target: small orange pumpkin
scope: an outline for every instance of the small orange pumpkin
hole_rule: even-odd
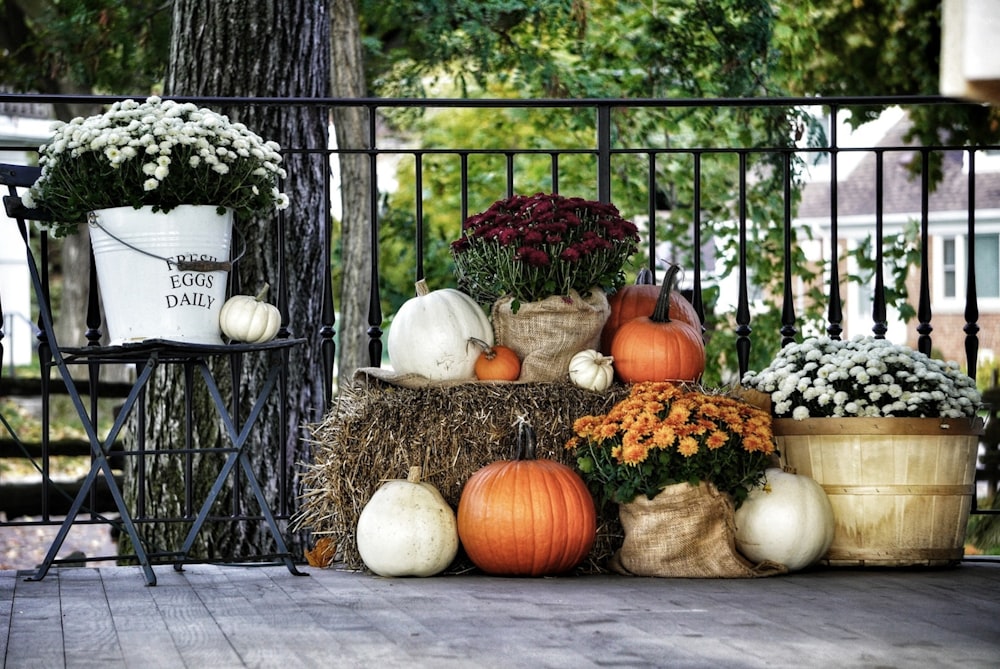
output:
[[[520,375],[521,362],[516,352],[511,348],[501,345],[490,345],[478,338],[470,338],[469,342],[480,347],[482,351],[476,361],[474,368],[475,375],[478,380],[495,380],[516,381]]]
[[[638,317],[622,324],[612,339],[611,353],[615,361],[615,367],[620,379],[626,383],[634,383],[648,381],[693,381],[700,377],[705,367],[705,349],[701,331],[682,321],[672,319],[669,315],[673,291],[672,286],[679,268],[672,266],[666,274],[652,315]]]
[[[656,284],[653,274],[648,268],[642,268],[637,275],[635,284],[624,286],[609,297],[610,314],[603,328],[601,338],[601,352],[607,355],[611,353],[611,344],[615,334],[622,324],[637,317],[650,315],[654,309],[661,290]],[[693,305],[678,291],[672,291],[669,316],[673,320],[686,322],[698,329],[702,327],[701,320]]]
[[[596,513],[593,499],[579,475],[568,466],[550,459],[534,459],[535,433],[525,420],[518,421],[518,455],[516,460],[494,462],[476,471],[465,484],[460,498],[457,515],[459,537],[468,556],[477,567],[491,575],[538,576],[564,573],[579,564],[589,553],[596,537]]]

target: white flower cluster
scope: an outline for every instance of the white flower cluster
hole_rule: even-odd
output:
[[[41,177],[23,198],[27,207],[44,206],[57,214],[67,215],[76,209],[136,204],[139,197],[142,203],[169,208],[183,202],[174,202],[189,192],[188,203],[230,206],[245,213],[260,213],[268,209],[282,209],[288,206],[288,197],[277,189],[278,179],[286,178],[278,143],[264,140],[241,123],[231,123],[228,117],[190,103],[181,103],[153,96],[142,103],[130,99],[114,103],[106,113],[55,125],[53,138],[40,148]],[[78,183],[93,175],[101,177],[96,183]],[[87,186],[96,186],[97,193],[84,192]],[[123,199],[121,192],[132,193]]]
[[[766,369],[759,372],[748,372],[743,381],[743,385],[771,395],[774,416],[792,418],[861,416],[876,417],[926,417],[957,418],[974,416],[982,400],[973,380],[961,371],[956,363],[937,360],[904,346],[893,344],[887,340],[864,337],[842,340],[821,337],[785,346]]]

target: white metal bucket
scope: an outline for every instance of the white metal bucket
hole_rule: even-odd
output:
[[[112,345],[151,339],[160,339],[202,344],[222,344],[219,315],[226,296],[228,269],[215,269],[210,263],[229,263],[232,226],[232,211],[219,215],[215,206],[181,205],[166,213],[153,212],[151,208],[116,207],[92,212],[90,219],[90,233],[109,337]]]

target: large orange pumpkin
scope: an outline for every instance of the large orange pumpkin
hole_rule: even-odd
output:
[[[622,324],[612,339],[611,354],[615,361],[615,368],[621,380],[627,383],[650,381],[693,381],[698,379],[705,370],[705,349],[700,327],[696,329],[688,323],[670,318],[670,306],[673,294],[672,285],[677,270],[673,266],[665,277],[655,306],[651,315],[638,317]]]
[[[518,456],[516,460],[494,462],[476,471],[465,484],[460,498],[457,516],[459,537],[468,556],[477,567],[491,575],[538,576],[563,573],[575,567],[589,554],[596,536],[596,513],[593,499],[579,475],[566,465],[549,459],[534,459],[534,431],[522,420],[518,427]]]
[[[656,285],[654,276],[648,268],[643,268],[638,274],[634,285],[625,285],[609,297],[610,314],[603,328],[601,338],[601,352],[607,355],[611,354],[611,344],[615,334],[623,323],[641,316],[648,316],[653,312],[661,289]],[[669,315],[671,319],[688,323],[700,330],[702,326],[701,320],[692,304],[679,291],[672,291]],[[663,283],[667,283],[666,276]]]

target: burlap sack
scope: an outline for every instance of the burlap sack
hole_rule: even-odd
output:
[[[492,320],[496,342],[514,350],[521,360],[520,382],[551,382],[563,380],[567,377],[570,358],[581,350],[598,348],[603,327],[610,314],[610,308],[605,292],[596,286],[585,299],[571,289],[569,296],[552,296],[540,301],[521,304],[515,315],[512,310],[513,297],[504,297],[496,301],[492,308]]]
[[[641,494],[631,502],[618,507],[624,534],[623,546],[611,559],[609,568],[625,575],[694,578],[750,578],[787,573],[784,566],[769,561],[754,565],[736,551],[735,544],[735,511],[730,498],[708,483],[703,482],[696,487],[685,483],[668,486],[652,500]]]

